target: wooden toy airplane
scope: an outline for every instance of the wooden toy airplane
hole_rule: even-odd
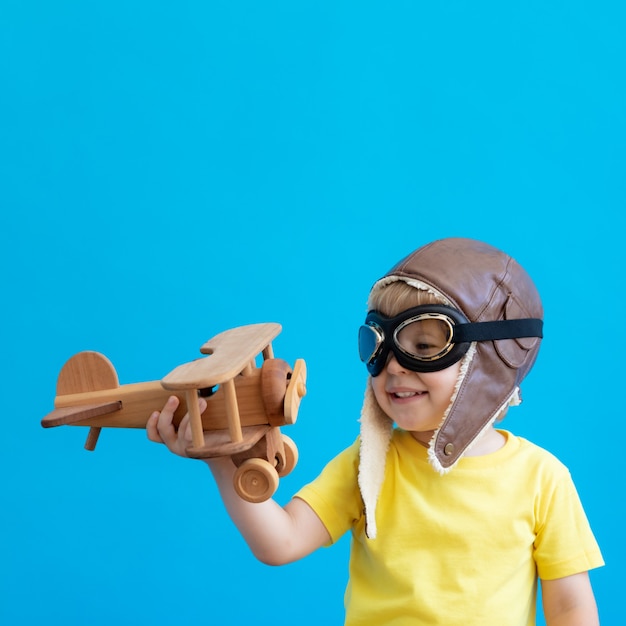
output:
[[[201,347],[200,352],[208,356],[180,365],[160,381],[119,385],[116,369],[105,356],[96,352],[79,352],[66,362],[58,377],[54,410],[42,419],[42,427],[76,425],[90,427],[85,449],[94,450],[102,427],[145,428],[150,415],[156,410],[160,410],[169,396],[176,395],[181,401],[173,419],[177,427],[185,413],[189,412],[193,444],[185,452],[192,458],[231,456],[237,468],[234,480],[235,489],[241,497],[251,502],[261,502],[272,496],[278,486],[279,476],[285,476],[296,466],[298,455],[297,448],[291,439],[280,432],[280,426],[293,424],[296,420],[301,399],[306,393],[306,365],[302,359],[296,360],[293,370],[285,361],[274,358],[271,342],[281,331],[281,326],[274,322],[237,327],[218,334]],[[201,415],[199,404],[200,395],[207,399],[207,408]],[[256,367],[256,357],[262,354],[262,367]]]

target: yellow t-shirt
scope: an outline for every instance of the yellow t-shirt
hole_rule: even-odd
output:
[[[427,451],[409,433],[396,429],[388,452],[385,477],[376,511],[377,539],[365,538],[363,507],[357,483],[359,440],[331,461],[319,476],[295,495],[308,503],[323,522],[335,542],[348,530],[353,531],[348,584],[345,595],[346,625],[399,626],[419,625],[470,626],[530,626],[535,624],[537,578],[554,579],[596,568],[604,563],[567,468],[548,452],[523,439],[501,430],[507,441],[501,449],[485,456],[463,457],[449,474],[439,476],[427,461]]]

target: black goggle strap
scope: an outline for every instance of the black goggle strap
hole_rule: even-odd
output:
[[[543,320],[535,318],[527,318],[523,319],[518,319],[494,321],[459,324],[455,324],[452,341],[455,343],[459,343],[531,337],[543,337]]]

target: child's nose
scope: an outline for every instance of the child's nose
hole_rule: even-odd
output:
[[[386,366],[388,373],[396,375],[394,374],[406,373],[407,369],[400,365],[397,360],[394,354],[392,352],[388,359]]]

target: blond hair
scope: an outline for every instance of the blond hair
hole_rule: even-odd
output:
[[[443,297],[439,297],[431,291],[413,286],[408,284],[402,280],[398,280],[387,284],[372,292],[368,301],[368,309],[377,311],[387,317],[393,317],[410,308],[422,305],[431,304],[448,304]]]

